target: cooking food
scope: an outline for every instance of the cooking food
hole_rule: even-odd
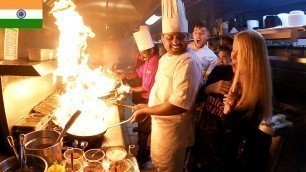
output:
[[[101,161],[99,160],[103,161],[102,160],[105,155],[105,154],[102,150],[98,149],[89,149],[91,150],[87,150],[84,155],[85,159],[88,161]]]
[[[109,171],[112,172],[127,172],[131,169],[131,165],[126,161],[124,160],[120,160],[122,161],[113,161],[110,166]]]
[[[89,162],[87,166],[82,170],[85,172],[102,172],[103,170],[102,164],[99,162]]]
[[[75,111],[75,107],[80,107],[78,110],[82,112],[78,118],[68,130],[67,132],[68,134],[80,137],[88,136],[92,136],[101,134],[105,132],[107,128],[107,116],[110,116],[115,113],[113,108],[107,107],[104,101],[97,99],[93,99],[90,97],[83,96],[84,100],[80,102],[77,93],[70,93],[62,95],[61,100],[62,104],[55,112],[55,119],[52,121],[63,128],[71,117],[71,116]]]
[[[78,158],[82,157],[82,154],[81,154],[77,152],[75,153],[73,153],[73,157],[74,159],[78,159]],[[67,159],[71,159],[71,154],[69,154],[64,157]]]
[[[120,148],[113,148],[109,149],[106,153],[106,156],[112,161],[117,161],[122,160],[126,157],[127,153],[124,149]]]
[[[62,166],[58,164],[54,163],[54,165],[52,165],[52,166],[48,168],[47,172],[65,172],[65,168]]]
[[[71,159],[71,155],[73,151],[73,159],[77,159],[81,161],[83,161],[83,157],[84,153],[82,149],[76,148],[71,148],[73,149],[69,149],[64,152],[64,158],[69,160]]]

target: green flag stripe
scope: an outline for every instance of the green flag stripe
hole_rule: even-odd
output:
[[[43,20],[41,19],[0,19],[0,28],[42,28],[43,22]]]

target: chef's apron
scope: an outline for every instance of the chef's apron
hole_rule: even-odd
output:
[[[182,117],[182,114],[178,115],[160,117],[152,116],[151,151],[151,157],[154,168],[161,172],[182,172],[184,165],[184,161],[187,147],[191,146],[193,144],[194,138],[193,122],[192,118],[187,119],[186,117]],[[188,114],[183,114],[184,115]]]

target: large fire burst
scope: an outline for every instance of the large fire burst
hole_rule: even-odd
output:
[[[73,113],[77,110],[81,110],[81,115],[67,132],[82,136],[99,134],[100,132],[105,130],[107,119],[105,115],[114,113],[112,109],[107,106],[102,100],[97,98],[107,94],[114,89],[116,81],[114,78],[109,77],[110,70],[103,70],[103,73],[101,67],[94,69],[89,68],[88,63],[89,54],[86,53],[87,45],[86,41],[88,37],[92,38],[95,36],[90,27],[83,24],[83,19],[75,9],[75,4],[70,0],[61,0],[57,2],[54,2],[54,6],[50,13],[52,13],[56,19],[56,24],[60,32],[59,43],[57,50],[58,67],[54,74],[55,80],[60,78],[60,80],[66,88],[60,99],[60,107],[55,111],[56,123],[63,127],[68,121]]]

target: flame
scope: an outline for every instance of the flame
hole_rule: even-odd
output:
[[[97,98],[108,94],[115,86],[116,80],[111,77],[112,72],[109,70],[105,70],[101,67],[94,69],[89,68],[88,63],[89,54],[86,53],[87,45],[86,41],[88,37],[93,38],[95,35],[90,28],[84,24],[83,19],[75,9],[76,7],[74,3],[70,0],[62,0],[54,2],[54,6],[50,13],[52,13],[56,19],[56,24],[60,32],[59,41],[59,46],[57,49],[57,55],[58,67],[54,74],[56,81],[61,77],[62,84],[66,86],[65,91],[60,98],[60,107],[55,111],[56,123],[60,125],[63,129],[73,113],[78,109],[82,112],[80,116],[68,131],[70,133],[81,136],[92,135],[98,134],[106,130],[106,125],[105,114],[114,114],[113,109],[109,107],[101,100]]]

